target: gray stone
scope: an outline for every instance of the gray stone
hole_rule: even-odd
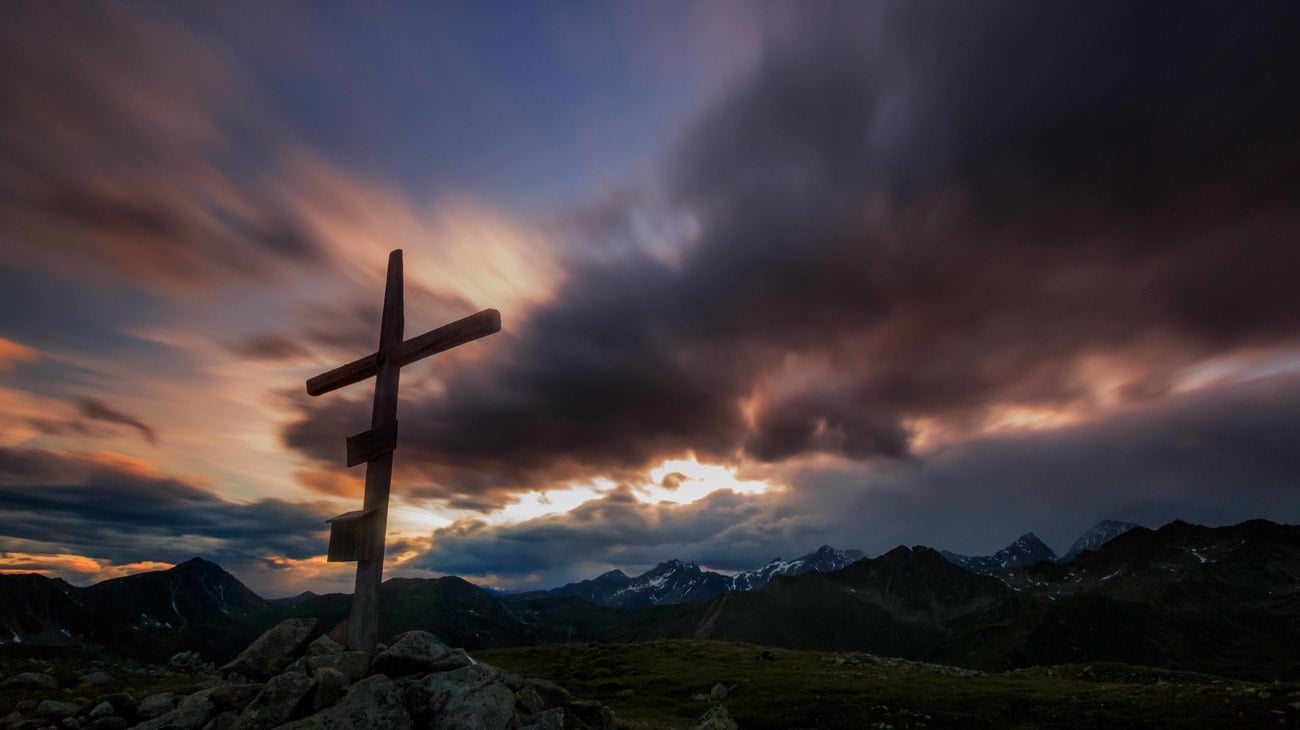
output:
[[[96,719],[100,717],[112,716],[116,714],[116,710],[110,702],[104,701],[98,704],[90,711],[88,716],[93,719]]]
[[[396,683],[384,675],[373,675],[353,684],[339,702],[334,706],[285,726],[280,730],[352,730],[356,728],[382,728],[386,730],[413,730],[413,722],[402,702],[402,695]],[[447,725],[443,727],[453,728],[458,726]]]
[[[530,718],[522,730],[564,730],[565,726],[565,710],[561,707],[555,707],[535,714]]]
[[[60,687],[56,679],[46,674],[34,672],[24,672],[11,676],[0,683],[0,689],[11,690],[56,690]]]
[[[310,709],[310,705],[315,689],[315,683],[311,678],[299,673],[285,673],[271,678],[265,685],[262,690],[243,711],[233,726],[234,730],[260,730],[277,727],[305,715]]]
[[[318,619],[288,619],[263,634],[233,660],[220,668],[224,672],[230,672],[258,680],[265,681],[278,674],[300,655],[315,633],[318,623]]]
[[[238,713],[231,711],[226,711],[218,714],[204,726],[202,730],[230,730],[238,719]]]
[[[123,730],[133,725],[129,721],[122,717],[113,715],[94,719],[86,727],[90,730]]]
[[[338,654],[313,656],[307,659],[307,669],[312,673],[321,668],[326,667],[338,670],[354,682],[359,680],[372,673],[371,657],[365,652],[357,652],[345,651]],[[382,673],[375,669],[373,673]]]
[[[94,671],[81,676],[78,683],[78,688],[82,689],[110,685],[115,681],[112,675],[103,671]]]
[[[514,717],[515,695],[503,684],[494,682],[452,695],[436,714],[438,726],[461,728],[465,730],[505,730],[510,727]]]
[[[737,730],[738,726],[730,717],[724,705],[719,704],[715,704],[699,719],[694,730]]]
[[[36,710],[36,714],[42,717],[57,719],[77,714],[81,707],[75,703],[61,702],[54,700],[47,699],[40,702]]]
[[[152,719],[163,715],[175,709],[177,702],[174,693],[157,693],[144,698],[136,708],[136,714],[142,719]]]
[[[621,698],[628,698],[634,696],[634,690],[630,689],[624,689],[616,692],[614,696]]]
[[[597,701],[577,701],[571,703],[569,708],[573,715],[592,730],[615,730],[615,714],[611,709]]]
[[[22,700],[17,703],[16,710],[23,714],[29,714],[35,711],[39,704],[39,700]]]
[[[420,727],[440,726],[442,722],[440,715],[443,709],[457,700],[459,696],[496,681],[499,675],[498,669],[481,664],[449,671],[404,679],[401,684],[406,704],[416,725]]]
[[[534,714],[544,711],[553,707],[563,707],[569,703],[569,697],[568,690],[544,679],[524,679],[524,685],[515,693],[521,707]]]
[[[216,705],[210,699],[211,689],[189,695],[183,699],[175,709],[161,716],[144,722],[137,726],[136,730],[200,730],[216,713]]]
[[[306,656],[311,657],[315,656],[340,654],[346,650],[344,646],[333,640],[327,635],[323,634],[308,645],[306,649]]]
[[[209,697],[219,709],[226,709],[240,712],[251,703],[254,698],[261,692],[265,685],[264,683],[241,683],[220,685],[212,689]]]
[[[428,632],[420,631],[409,631],[399,636],[394,643],[375,657],[371,668],[372,672],[397,677],[420,673],[444,671],[470,665],[472,663],[464,653],[454,651]]]
[[[120,716],[131,716],[135,714],[135,710],[138,704],[134,696],[125,692],[118,692],[110,694],[101,695],[92,703],[85,704],[93,706],[103,703],[108,703],[115,710],[112,714]]]
[[[330,667],[320,667],[312,675],[316,685],[316,690],[312,706],[314,711],[318,711],[334,705],[343,695],[351,681],[348,677],[338,670]]]
[[[709,700],[716,702],[720,702],[726,700],[728,695],[728,690],[723,684],[718,683],[714,685],[709,694]]]

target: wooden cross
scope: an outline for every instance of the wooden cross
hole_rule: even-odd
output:
[[[306,381],[307,394],[315,396],[376,376],[371,429],[347,439],[347,465],[367,463],[363,509],[332,519],[328,561],[357,561],[355,588],[348,630],[348,647],[355,651],[372,651],[376,643],[378,630],[378,593],[382,577],[388,504],[397,428],[396,410],[400,368],[404,365],[500,331],[500,313],[490,308],[404,341],[402,250],[390,252],[378,351]]]

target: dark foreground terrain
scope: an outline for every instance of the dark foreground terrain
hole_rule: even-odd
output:
[[[1073,664],[989,673],[853,653],[770,649],[743,643],[674,640],[621,645],[579,644],[488,650],[475,656],[516,673],[550,679],[579,695],[604,702],[616,711],[621,728],[690,728],[709,706],[708,695],[717,683],[729,689],[723,704],[740,728],[874,728],[969,727],[973,728],[1258,727],[1294,727],[1300,724],[1300,682],[1243,682],[1202,674],[1161,670],[1114,663]],[[765,650],[776,659],[760,659]]]
[[[718,684],[727,690],[721,703],[740,728],[929,728],[1300,727],[1300,681],[1248,682],[1207,675],[1104,662],[1063,665],[989,673],[852,652],[793,651],[733,642],[670,640],[629,644],[562,644],[475,652],[476,659],[518,674],[552,680],[577,696],[598,700],[615,710],[620,728],[691,728],[715,703]],[[218,674],[200,664],[147,664],[128,659],[62,651],[0,654],[0,680],[26,671],[46,674],[57,689],[0,689],[0,725],[17,708],[47,699],[93,708],[106,698],[119,704],[124,694],[135,702],[157,693],[174,693],[179,698],[212,685]]]

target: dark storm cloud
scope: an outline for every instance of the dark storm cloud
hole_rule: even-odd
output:
[[[693,218],[699,235],[674,258],[631,252],[575,266],[552,302],[518,323],[506,313],[507,335],[490,342],[479,365],[452,373],[441,396],[402,403],[403,448],[436,479],[495,489],[532,488],[553,480],[640,467],[692,449],[703,458],[777,460],[821,451],[862,459],[909,454],[908,419],[928,417],[954,424],[975,423],[992,405],[1066,406],[1092,403],[1089,358],[1110,357],[1128,398],[1160,398],[1180,370],[1207,357],[1252,347],[1295,344],[1300,328],[1300,263],[1295,231],[1300,229],[1300,52],[1293,40],[1300,12],[1291,4],[1146,6],[1122,3],[1009,4],[998,7],[911,2],[882,5],[801,6],[774,24],[759,68],[690,124],[665,175],[666,197]],[[340,434],[360,429],[357,406],[336,399],[304,405],[285,442],[318,458],[331,457]],[[606,211],[577,230],[624,236],[627,219]]]
[[[287,210],[265,176],[268,160],[257,146],[277,137],[276,123],[255,112],[256,90],[232,68],[231,61],[159,6],[77,6],[55,3],[6,5],[0,25],[0,102],[6,110],[0,128],[0,233],[20,260],[37,261],[60,273],[110,270],[150,289],[180,290],[221,280],[262,278],[278,265],[320,263],[325,254],[309,234],[310,227]]]
[[[116,563],[163,560],[179,561],[200,553],[233,560],[253,560],[273,554],[302,559],[320,553],[324,541],[326,508],[265,498],[249,503],[232,502],[184,481],[143,473],[92,458],[30,449],[0,448],[0,542],[24,541],[59,546],[59,552],[111,558]]]
[[[80,413],[85,418],[97,421],[128,426],[137,430],[146,441],[152,445],[157,445],[157,431],[151,426],[139,419],[112,408],[97,399],[85,398],[78,401],[77,406]]]
[[[247,338],[229,345],[229,349],[236,354],[249,359],[273,361],[287,360],[301,357],[310,354],[309,350],[296,340],[282,335],[271,333],[266,333]]]
[[[977,440],[944,450],[925,461],[880,463],[866,468],[798,469],[783,475],[800,487],[774,494],[745,496],[722,490],[688,505],[641,503],[626,488],[561,515],[552,515],[508,526],[466,520],[435,531],[432,546],[418,564],[436,571],[517,578],[539,574],[545,587],[592,576],[612,565],[638,571],[668,558],[694,560],[723,571],[756,568],[775,556],[793,558],[826,543],[878,555],[900,544],[922,544],[974,554],[990,554],[1031,530],[1062,554],[1081,533],[1103,519],[1121,519],[1155,527],[1179,518],[1213,525],[1230,524],[1267,514],[1281,522],[1300,521],[1300,453],[1294,447],[1294,434],[1300,432],[1300,384],[1294,376],[1284,383],[1261,381],[1242,385],[1225,392],[1184,395],[1153,407],[1135,409],[1096,423],[1064,430]]]

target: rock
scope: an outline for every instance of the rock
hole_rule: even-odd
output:
[[[693,701],[701,702],[705,702],[709,699],[708,695],[702,693],[698,693],[692,697]]]
[[[306,662],[308,673],[312,673],[321,668],[331,668],[339,671],[348,677],[350,681],[357,681],[372,673],[370,656],[364,652],[352,652],[347,651],[334,655],[320,655],[308,658]]]
[[[234,659],[220,669],[224,672],[231,672],[262,681],[268,680],[282,671],[299,655],[314,635],[318,624],[318,619],[288,619],[264,633]]]
[[[728,695],[728,689],[721,683],[716,683],[711,690],[709,694],[709,699],[714,702],[720,702],[726,700]]]
[[[97,718],[91,721],[86,727],[92,730],[123,730],[133,724],[118,715]]]
[[[237,713],[243,711],[262,690],[266,684],[263,683],[220,684],[212,689],[209,697],[219,709],[232,710]]]
[[[346,651],[346,647],[332,639],[327,635],[323,634],[313,641],[307,646],[306,653],[307,657],[327,655],[335,655]]]
[[[88,716],[93,719],[96,719],[100,717],[112,716],[116,714],[116,710],[110,702],[104,701],[98,704],[90,711]]]
[[[77,704],[47,699],[40,702],[36,710],[36,714],[41,717],[47,718],[58,719],[77,714],[81,707]]]
[[[739,726],[730,718],[725,706],[719,704],[715,704],[699,719],[694,730],[737,730]]]
[[[175,654],[170,657],[167,663],[168,667],[176,670],[189,671],[193,671],[203,669],[205,663],[200,654],[196,651],[183,651]]]
[[[175,709],[165,714],[137,725],[135,730],[200,730],[216,713],[216,705],[210,699],[211,689],[186,696]]]
[[[23,700],[17,703],[16,708],[17,711],[23,714],[29,714],[35,711],[39,704],[39,700]]]
[[[401,634],[394,643],[376,656],[371,667],[371,672],[397,677],[412,674],[445,671],[472,664],[467,656],[448,647],[430,633],[422,631],[412,631]]]
[[[334,705],[342,696],[351,682],[347,676],[338,670],[330,667],[320,667],[313,674],[313,679],[316,683],[316,690],[312,706],[314,711],[318,711]]]
[[[310,711],[312,697],[314,696],[315,684],[311,678],[299,673],[287,673],[273,676],[265,685],[262,690],[248,705],[242,712],[233,726],[233,730],[259,730],[276,727],[301,717]]]
[[[24,672],[11,676],[0,683],[0,689],[9,690],[56,690],[60,687],[56,679],[46,674],[34,672]]]
[[[616,692],[614,696],[621,698],[625,698],[634,696],[634,690],[630,689],[624,689]]]
[[[80,719],[75,717],[64,717],[60,723],[61,726],[73,730],[79,730],[82,723]]]
[[[78,682],[79,689],[103,686],[113,684],[115,680],[111,674],[103,671],[94,671],[81,676]]]
[[[234,725],[238,717],[238,713],[231,711],[226,711],[218,714],[203,727],[202,730],[228,730]]]
[[[522,730],[564,730],[565,726],[565,710],[561,707],[555,707],[532,715],[528,720],[526,725],[523,726]]]
[[[403,704],[398,685],[386,676],[374,675],[353,684],[339,702],[334,706],[285,726],[280,730],[352,730],[356,728],[382,728],[386,730],[411,730],[414,726],[411,718]],[[454,725],[445,725],[444,727],[459,727]]]
[[[175,709],[177,703],[175,695],[171,693],[157,693],[144,698],[136,708],[136,714],[143,719],[152,719],[163,715]]]
[[[593,730],[615,730],[615,714],[611,709],[597,701],[577,701],[570,704],[569,709],[577,719]]]
[[[518,703],[530,713],[535,714],[551,708],[567,706],[571,699],[568,691],[551,681],[539,679],[524,680],[522,687],[516,692]]]
[[[438,725],[469,730],[505,730],[510,727],[514,718],[515,696],[504,684],[492,682],[451,696],[436,715]]]

